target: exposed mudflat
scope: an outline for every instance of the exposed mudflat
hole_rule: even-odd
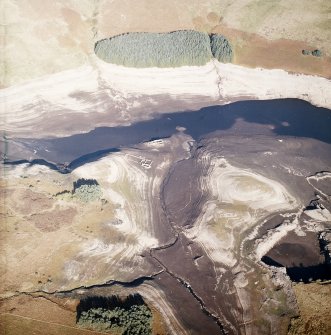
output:
[[[292,74],[282,70],[251,69],[231,64],[223,64],[213,60],[203,66],[171,68],[167,69],[158,68],[136,69],[127,68],[103,62],[92,56],[94,66],[86,65],[76,69],[63,72],[1,90],[0,97],[4,102],[1,106],[0,126],[9,138],[38,138],[61,137],[88,132],[98,127],[121,127],[152,119],[164,113],[197,110],[206,106],[220,105],[243,100],[265,100],[287,98],[303,99],[321,107],[330,108],[331,104],[327,97],[331,89],[331,81],[317,76]]]
[[[290,232],[273,247],[266,255],[268,257],[285,267],[304,267],[318,265],[324,262],[324,258],[319,249],[319,243],[317,234],[313,232],[305,232],[305,236],[299,236],[293,232]]]
[[[3,308],[5,313],[10,297],[22,294],[41,294],[47,298],[78,299],[87,295],[102,295],[139,293],[161,314],[168,333],[177,334],[285,334],[291,318],[299,314],[288,271],[299,266],[309,272],[311,268],[327,262],[318,239],[319,234],[330,229],[329,167],[331,163],[330,110],[316,108],[305,102],[292,100],[276,101],[235,103],[224,107],[214,106],[195,112],[168,114],[160,118],[118,128],[99,128],[89,133],[54,139],[11,139],[8,143],[8,161],[3,167],[2,191],[5,195],[2,213],[6,223],[1,232],[1,265]],[[88,203],[83,202],[73,196],[73,182],[81,178],[97,180],[102,192],[101,199]],[[262,262],[267,257],[275,263]]]

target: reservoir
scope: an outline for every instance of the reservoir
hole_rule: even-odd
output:
[[[331,111],[325,108],[316,107],[305,101],[297,99],[279,99],[262,101],[256,100],[235,102],[227,105],[219,105],[206,107],[196,111],[189,111],[157,115],[154,119],[135,123],[129,126],[117,127],[99,127],[87,133],[73,135],[68,137],[47,139],[26,139],[22,138],[17,140],[27,153],[25,157],[12,157],[10,145],[7,163],[26,162],[32,151],[36,160],[29,162],[41,164],[49,164],[54,167],[65,163],[71,170],[85,163],[99,158],[113,151],[118,151],[122,147],[129,147],[145,141],[169,137],[177,132],[178,127],[185,128],[184,132],[197,141],[211,133],[217,132],[224,135],[243,136],[252,137],[261,135],[273,137],[280,139],[285,136],[311,138],[327,143],[331,143]]]

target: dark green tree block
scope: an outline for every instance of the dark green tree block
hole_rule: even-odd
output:
[[[231,46],[227,39],[221,35],[214,34],[210,36],[206,33],[192,30],[183,30],[166,33],[129,33],[116,36],[98,41],[95,46],[95,52],[98,57],[106,62],[129,67],[145,68],[146,67],[161,67],[198,66],[206,64],[214,57],[221,62],[231,62],[233,54]]]

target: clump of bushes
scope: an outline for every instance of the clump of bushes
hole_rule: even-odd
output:
[[[77,322],[80,326],[94,329],[100,331],[110,331],[117,334],[128,335],[152,335],[152,313],[148,306],[144,302],[140,295],[136,294],[137,295],[131,295],[123,301],[116,296],[110,298],[98,297],[91,297],[80,303],[77,309]]]
[[[313,51],[305,49],[303,51],[302,49],[302,54],[305,55],[311,55],[316,57],[320,57],[322,56],[322,52],[318,49],[313,50]]]
[[[101,198],[102,194],[101,188],[97,181],[94,179],[86,179],[83,178],[79,179],[73,183],[73,190],[72,192],[73,196],[84,202],[89,202],[93,201],[98,200]]]
[[[206,33],[192,30],[184,30],[167,33],[129,33],[116,36],[98,41],[95,46],[95,52],[98,57],[107,62],[128,67],[176,67],[188,65],[193,66],[204,65],[214,57],[222,62],[229,62],[232,58],[232,49],[230,44],[224,36],[215,34],[210,36]]]
[[[311,54],[316,57],[321,57],[322,55],[321,51],[317,49],[313,51],[312,52]]]

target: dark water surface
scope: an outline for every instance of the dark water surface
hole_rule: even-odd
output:
[[[212,106],[203,108],[198,111],[163,114],[155,119],[136,123],[129,126],[115,127],[99,127],[87,133],[74,135],[68,137],[49,139],[18,139],[29,152],[35,151],[40,164],[40,159],[55,164],[68,163],[71,170],[85,163],[98,159],[112,151],[116,151],[122,147],[128,147],[148,140],[168,137],[177,132],[176,127],[180,126],[186,128],[185,132],[197,140],[215,131],[241,136],[254,136],[259,135],[304,137],[316,139],[331,144],[331,110],[314,106],[305,101],[296,99],[278,99],[280,100],[252,101],[242,101],[220,106]]]

